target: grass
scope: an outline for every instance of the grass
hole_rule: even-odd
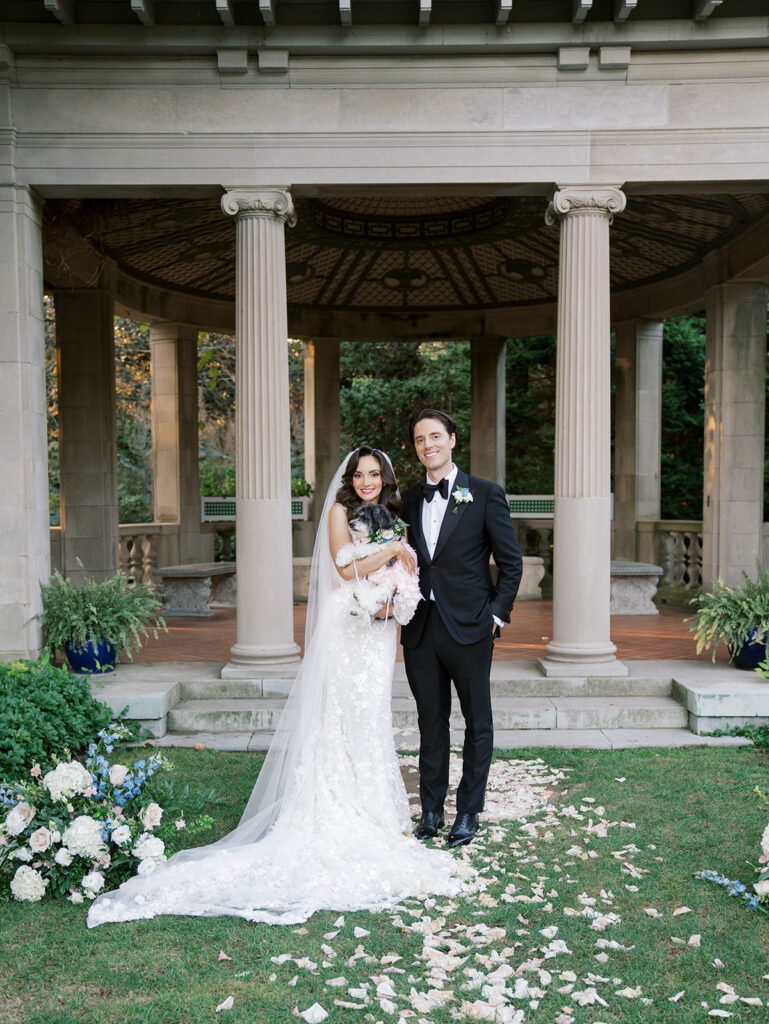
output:
[[[693,878],[695,872],[709,867],[749,884],[767,814],[752,789],[767,786],[768,755],[754,748],[696,748],[666,751],[526,751],[526,759],[541,756],[549,766],[571,770],[548,810],[535,816],[536,829],[509,822],[499,829],[487,828],[469,851],[489,882],[487,894],[429,908],[410,900],[399,913],[349,914],[334,940],[324,940],[338,914],[320,913],[300,928],[256,925],[230,918],[197,919],[171,918],[85,929],[85,908],[47,900],[40,904],[0,903],[0,1023],[11,1024],[173,1024],[222,1019],[226,1024],[295,1021],[294,1006],[302,1011],[318,1000],[329,1012],[328,1022],[398,1020],[398,1012],[409,1007],[410,988],[424,992],[430,987],[422,935],[409,926],[422,918],[437,922],[439,943],[451,939],[463,945],[465,961],[447,974],[444,984],[457,1000],[418,1016],[435,1024],[452,1021],[462,1002],[483,999],[482,990],[462,991],[469,967],[486,972],[506,961],[544,991],[536,1007],[527,998],[512,1001],[528,1022],[549,1024],[569,1005],[574,1024],[669,1024],[708,1020],[711,1007],[731,1013],[734,1024],[765,1019],[766,1010],[739,1003],[721,1006],[719,981],[732,986],[740,996],[769,998],[769,919],[749,911],[722,889]],[[216,790],[216,833],[235,824],[262,760],[256,755],[174,750],[174,775],[195,790]],[[356,1002],[349,990],[390,974],[396,993],[394,1015],[384,1012],[376,999],[365,1010],[335,1007],[334,998]],[[620,922],[596,932],[585,917],[565,915],[565,908],[580,910],[582,893],[596,899],[595,909],[619,915]],[[571,952],[543,960],[541,928],[554,925]],[[564,988],[571,984],[575,993],[593,987],[607,1004],[580,1006]],[[613,854],[630,844],[638,848],[626,856],[641,878],[632,878]],[[602,938],[635,948],[628,952],[606,948],[607,962],[595,960]],[[270,960],[282,953],[315,962],[315,970]],[[612,821],[605,838],[587,832],[589,818]],[[505,930],[485,944],[477,926]],[[217,1015],[214,1008],[232,994],[234,1009]],[[627,999],[616,990],[641,988],[639,998]],[[345,964],[361,945],[369,958]],[[332,989],[324,983],[343,975],[348,985]],[[353,937],[355,924],[371,931],[365,939]],[[323,943],[337,954],[325,968]],[[541,985],[537,962],[553,976]],[[390,953],[403,958],[392,966],[380,961]],[[673,917],[674,908],[686,905],[692,913]],[[581,819],[558,813],[570,804]],[[702,936],[699,947],[686,944],[694,933]],[[558,976],[569,970],[577,975],[575,983]],[[674,1005],[668,998],[683,989],[686,994]],[[588,971],[604,979],[585,984]],[[649,917],[644,908],[655,908],[661,916]],[[222,949],[232,960],[216,959]]]

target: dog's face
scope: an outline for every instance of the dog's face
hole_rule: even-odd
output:
[[[394,522],[392,515],[385,505],[379,504],[363,503],[354,511],[349,523],[350,530],[355,539],[367,539],[370,533],[377,529],[381,530],[392,529]]]

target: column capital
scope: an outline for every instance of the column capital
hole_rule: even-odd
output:
[[[292,196],[287,188],[256,189],[237,187],[227,189],[221,200],[221,208],[225,214],[246,217],[275,217],[293,227],[297,221]]]
[[[545,216],[546,223],[552,226],[569,214],[578,213],[589,213],[606,216],[611,224],[614,215],[622,212],[626,205],[626,196],[618,186],[606,185],[574,185],[556,189],[549,203]]]

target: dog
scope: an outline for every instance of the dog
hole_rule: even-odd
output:
[[[392,613],[397,621],[403,626],[411,620],[421,597],[417,572],[409,573],[398,558],[393,557],[381,568],[357,580],[357,585],[352,590],[357,607],[350,610],[351,614],[366,613],[372,617],[383,607],[392,606]],[[364,503],[354,510],[349,522],[353,541],[340,549],[336,561],[338,566],[343,567],[378,551],[390,541],[399,539],[405,544],[404,536],[405,530],[394,518],[385,505],[371,503]]]

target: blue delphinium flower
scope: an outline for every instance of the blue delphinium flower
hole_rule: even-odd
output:
[[[730,896],[734,896],[742,900],[749,910],[758,911],[761,909],[759,903],[758,895],[754,893],[749,892],[746,885],[738,880],[731,880],[714,870],[705,870],[695,874],[695,877],[714,883],[728,890]]]

